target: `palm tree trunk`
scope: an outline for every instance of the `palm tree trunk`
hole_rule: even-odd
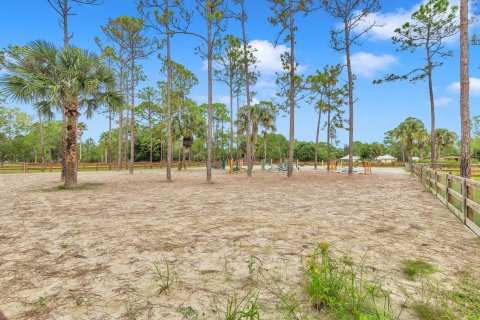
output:
[[[468,13],[469,0],[461,0],[460,9],[460,35],[461,39],[460,42],[461,51],[460,66],[460,87],[461,91],[460,96],[461,133],[461,162],[460,166],[461,176],[465,178],[470,178],[471,173],[470,162],[470,151],[471,129],[469,105],[469,38],[468,31],[469,23],[468,19],[469,11]]]
[[[65,188],[73,188],[77,187],[77,153],[76,149],[77,139],[78,115],[78,105],[76,108],[68,112],[67,117],[68,121],[67,130],[67,155],[66,159],[65,182]]]
[[[45,146],[44,135],[44,131],[41,113],[40,110],[38,110],[39,126],[40,139],[41,147],[42,168],[42,172],[44,171],[45,161]]]
[[[317,170],[318,156],[318,149],[319,135],[321,120],[321,111],[319,107],[319,112],[317,125],[316,134],[315,151],[314,162],[315,160],[314,170]]]

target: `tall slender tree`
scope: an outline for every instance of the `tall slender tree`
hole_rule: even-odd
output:
[[[351,49],[352,45],[360,45],[362,36],[369,32],[373,27],[378,26],[376,22],[369,22],[368,18],[380,10],[379,0],[322,0],[322,5],[325,11],[331,16],[340,21],[339,27],[332,30],[331,46],[335,51],[345,53],[346,64],[347,68],[348,80],[349,126],[349,157],[348,174],[353,175],[353,153],[354,131],[354,98],[353,94],[354,84],[354,78],[351,61]]]
[[[109,19],[107,26],[103,28],[105,33],[108,33],[108,37],[116,40],[125,51],[127,55],[128,64],[128,68],[130,75],[130,121],[130,160],[129,173],[133,174],[134,170],[135,150],[135,91],[136,84],[139,79],[139,70],[137,65],[138,60],[147,58],[152,53],[156,50],[154,43],[145,36],[145,20],[134,17],[123,16],[113,19]]]
[[[412,14],[411,21],[405,23],[402,27],[395,30],[395,35],[392,39],[393,43],[399,45],[401,50],[406,50],[413,51],[420,49],[425,58],[426,64],[418,67],[407,73],[402,75],[391,74],[386,76],[383,80],[377,80],[373,83],[381,83],[385,81],[408,80],[413,83],[422,80],[427,79],[430,104],[431,122],[431,139],[430,143],[431,151],[431,166],[435,168],[435,104],[433,80],[433,70],[443,65],[443,60],[447,57],[452,57],[452,52],[446,49],[446,40],[458,33],[459,29],[457,16],[458,6],[450,6],[449,0],[429,0],[421,5],[417,11]]]
[[[136,113],[138,114],[139,118],[145,121],[148,127],[149,133],[149,162],[152,163],[153,161],[153,136],[154,128],[155,124],[160,121],[160,93],[154,88],[148,86],[139,91],[138,97],[143,101],[136,108]]]
[[[461,127],[461,160],[460,171],[462,177],[469,178],[471,173],[470,164],[470,152],[471,130],[471,126],[469,102],[469,41],[469,0],[461,0],[460,5],[460,105]]]
[[[340,76],[342,69],[342,65],[330,66],[326,65],[324,68],[323,72],[317,71],[316,75],[312,75],[307,78],[307,83],[310,90],[314,94],[313,98],[318,99],[316,102],[319,113],[322,112],[326,113],[327,117],[325,124],[327,131],[327,171],[330,171],[330,164],[331,144],[332,138],[335,134],[337,128],[343,128],[343,115],[344,111],[340,109],[345,104],[345,99],[348,95],[348,85],[339,86]],[[318,141],[318,134],[320,122],[320,114],[319,117],[319,122],[317,125],[317,141],[315,149],[315,159],[317,159]]]
[[[190,22],[190,13],[184,9],[184,1],[174,0],[139,0],[137,8],[142,17],[146,22],[146,27],[154,30],[158,33],[157,42],[165,44],[166,50],[164,61],[167,71],[166,103],[167,107],[167,162],[166,177],[167,181],[172,181],[171,171],[172,159],[172,96],[172,80],[171,39],[174,34],[179,33],[183,33],[187,28]]]
[[[222,45],[220,46],[218,51],[215,55],[215,60],[221,67],[221,69],[214,69],[214,76],[215,80],[225,83],[229,87],[230,109],[230,142],[229,149],[230,161],[233,161],[233,150],[234,136],[233,125],[234,121],[233,110],[233,102],[235,94],[238,90],[239,81],[235,81],[239,73],[243,71],[241,60],[242,59],[241,40],[232,35],[227,35],[222,40]]]
[[[288,58],[288,65],[284,62],[284,69],[288,70],[289,76],[290,87],[288,91],[289,95],[290,132],[289,133],[289,162],[287,176],[291,179],[293,172],[295,138],[295,92],[297,77],[296,79],[297,64],[295,58],[295,33],[298,29],[298,26],[295,21],[295,17],[299,14],[303,14],[306,15],[309,11],[313,2],[312,0],[268,0],[272,5],[271,9],[272,9],[273,16],[269,18],[269,22],[274,26],[280,25],[281,29],[276,36],[275,45],[279,42],[280,38],[285,34],[283,40],[290,43],[290,52],[283,57]]]

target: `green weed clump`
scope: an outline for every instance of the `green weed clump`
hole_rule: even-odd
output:
[[[414,281],[418,275],[426,275],[435,273],[436,271],[435,267],[426,261],[422,259],[418,260],[412,260],[408,259],[402,261],[402,266],[403,264],[402,271],[403,273],[409,280]]]
[[[363,266],[356,266],[349,257],[335,258],[329,253],[329,245],[325,243],[320,243],[314,253],[310,255],[306,262],[305,274],[306,280],[306,292],[313,307],[319,310],[326,309],[335,316],[340,319],[365,320],[379,320],[396,319],[393,315],[391,304],[390,292],[384,289],[377,283],[371,283],[363,279]]]
[[[259,312],[258,303],[259,291],[251,291],[240,300],[237,300],[236,294],[233,294],[228,300],[224,320],[260,320],[260,316]]]
[[[156,279],[156,283],[158,288],[155,294],[160,295],[163,293],[168,294],[172,286],[178,282],[177,274],[173,268],[168,261],[164,258],[165,262],[165,266],[163,269],[158,263],[154,263]]]

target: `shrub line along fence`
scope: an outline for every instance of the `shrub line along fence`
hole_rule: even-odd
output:
[[[414,176],[419,179],[424,186],[430,191],[461,221],[478,236],[480,236],[480,191],[480,182],[454,175],[447,172],[434,170],[426,165],[414,165],[412,171]]]

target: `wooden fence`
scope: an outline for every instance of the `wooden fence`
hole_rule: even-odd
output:
[[[35,163],[23,162],[21,163],[4,163],[0,165],[0,172],[22,173],[37,172],[53,172],[60,171],[62,167],[61,163]],[[116,170],[118,163],[78,163],[77,168],[78,171],[101,171]],[[134,169],[157,169],[166,167],[166,162],[134,162]],[[186,161],[186,167],[204,167],[206,166],[205,162],[192,162]],[[122,163],[122,169],[126,170],[130,168],[130,162]],[[172,162],[172,167],[178,167],[179,162],[177,161]]]
[[[475,181],[470,179],[466,179],[450,173],[438,170],[434,170],[425,165],[413,165],[413,175],[420,180],[425,187],[430,191],[461,221],[468,227],[478,236],[480,236],[480,182]]]

